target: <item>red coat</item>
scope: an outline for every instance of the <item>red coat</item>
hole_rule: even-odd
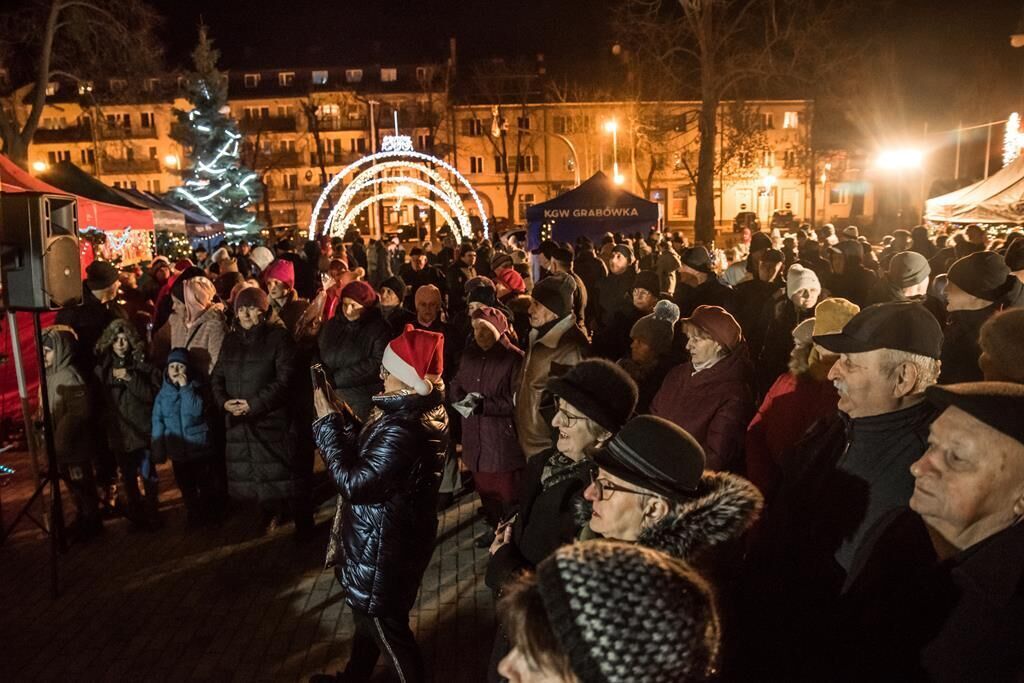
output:
[[[775,381],[764,398],[760,408],[747,429],[745,442],[746,476],[768,498],[774,490],[780,477],[783,457],[818,419],[836,414],[838,395],[832,383],[826,380],[819,381],[807,376],[798,377],[787,371]]]
[[[670,420],[690,433],[704,447],[707,469],[737,471],[742,465],[744,431],[756,409],[752,387],[752,372],[745,345],[707,369],[694,374],[691,362],[674,367],[667,375],[651,404],[650,412],[654,415]]]

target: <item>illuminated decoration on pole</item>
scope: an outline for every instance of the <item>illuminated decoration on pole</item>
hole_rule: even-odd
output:
[[[188,164],[183,173],[183,185],[171,189],[165,198],[177,206],[200,214],[214,223],[222,223],[228,237],[239,238],[257,231],[261,227],[254,212],[248,210],[260,199],[260,185],[251,183],[259,176],[240,164],[241,135],[227,105],[227,79],[216,67],[218,55],[206,33],[206,26],[200,26],[199,43],[192,54],[196,71],[189,77],[189,101],[193,108],[189,111],[173,110],[177,120],[172,129],[172,136],[187,152]]]
[[[472,225],[464,202],[458,191],[435,167],[448,171],[469,194],[476,206],[482,224],[484,237],[489,237],[489,229],[485,210],[477,192],[458,170],[441,159],[414,150],[411,137],[396,134],[382,137],[381,151],[366,156],[343,169],[326,185],[314,207],[309,226],[310,239],[314,239],[318,232],[343,236],[363,208],[385,198],[424,204],[435,209],[456,234],[465,239],[472,237]],[[350,175],[354,176],[330,211],[320,230],[320,215],[332,190]],[[375,193],[369,199],[359,202],[356,209],[350,208],[359,192],[368,190]],[[417,194],[414,188],[425,188],[427,197]],[[400,175],[388,176],[380,173],[400,171]],[[414,176],[423,176],[431,179],[429,183]],[[446,204],[450,211],[441,209]],[[437,201],[430,197],[436,195]]]
[[[1010,164],[1018,157],[1022,148],[1024,148],[1024,134],[1022,134],[1020,127],[1020,117],[1018,113],[1014,111],[1008,118],[1004,135],[1003,152],[1003,165],[1004,167]]]

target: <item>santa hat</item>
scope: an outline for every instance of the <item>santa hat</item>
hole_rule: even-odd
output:
[[[390,342],[383,355],[382,364],[386,370],[419,394],[425,396],[430,394],[433,389],[433,383],[426,378],[430,376],[440,376],[443,371],[443,351],[444,339],[442,334],[414,328],[411,324],[407,324],[402,334]]]

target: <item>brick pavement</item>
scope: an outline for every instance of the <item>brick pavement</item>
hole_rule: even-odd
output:
[[[107,521],[104,537],[89,544],[74,546],[61,559],[62,597],[50,598],[46,541],[25,523],[0,550],[0,680],[209,681],[305,680],[311,673],[341,669],[348,656],[354,623],[331,570],[321,569],[333,500],[320,507],[316,537],[298,546],[292,541],[290,524],[268,535],[261,535],[255,525],[255,511],[239,510],[223,526],[185,533],[183,509],[169,469],[160,468],[165,529],[155,533],[131,532],[124,520]],[[452,683],[483,681],[493,631],[493,605],[482,579],[487,555],[472,542],[485,528],[475,515],[476,496],[466,496],[440,518],[439,543],[424,579],[411,622],[434,680]],[[25,458],[6,458],[2,461],[19,468],[19,481],[3,490],[3,514],[9,524],[19,503],[32,491]],[[392,680],[381,665],[375,680]]]

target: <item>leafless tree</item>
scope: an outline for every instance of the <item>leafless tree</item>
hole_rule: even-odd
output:
[[[714,181],[719,165],[721,103],[750,97],[782,82],[794,86],[811,82],[820,74],[819,67],[829,64],[837,24],[842,18],[839,0],[625,0],[617,21],[623,44],[641,60],[658,65],[679,91],[700,101],[696,117],[698,143],[694,177],[696,199],[695,230],[697,240],[711,242],[715,234]]]
[[[0,135],[4,153],[21,166],[27,166],[29,146],[38,127],[46,101],[47,84],[57,79],[77,84],[99,82],[114,77],[130,80],[139,75],[157,73],[162,51],[153,35],[159,19],[152,9],[141,0],[34,0],[30,2],[14,3],[0,14],[0,64],[9,70],[8,84],[0,86]],[[18,114],[18,99],[28,96],[29,112],[22,121]]]

